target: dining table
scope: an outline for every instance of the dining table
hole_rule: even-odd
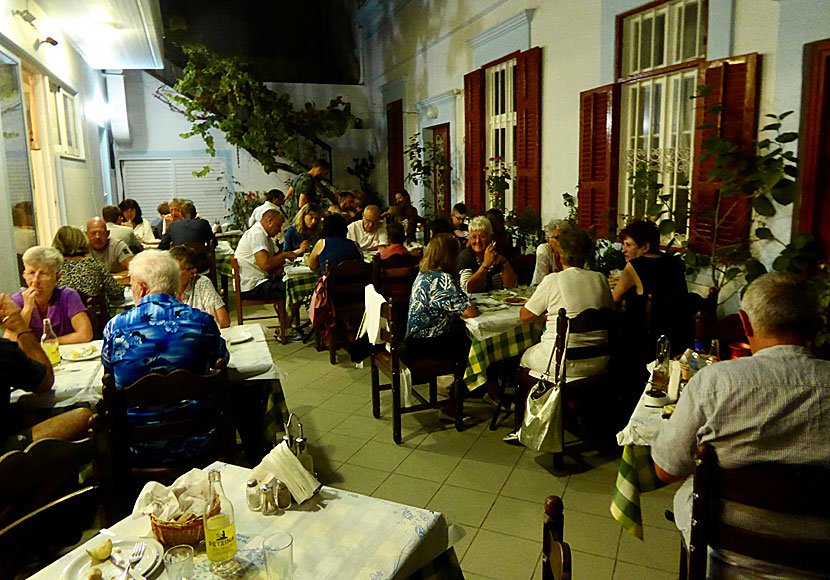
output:
[[[255,323],[221,329],[221,334],[226,341],[230,355],[227,371],[238,428],[246,451],[254,455],[276,443],[283,432],[283,425],[289,416],[281,382],[288,374],[273,361],[262,326]],[[104,368],[101,359],[102,340],[87,343],[61,346],[62,361],[54,370],[55,380],[53,388],[46,393],[35,393],[19,390],[12,391],[9,402],[25,409],[63,409],[80,406],[94,407],[102,398]],[[93,353],[73,359],[73,352],[85,353],[94,348]]]
[[[236,563],[240,574],[235,577],[251,580],[264,580],[266,576],[262,547],[263,540],[275,532],[289,532],[293,539],[294,580],[315,580],[364,578],[368,580],[397,579],[448,579],[462,576],[452,545],[464,536],[464,531],[458,526],[449,524],[444,514],[325,486],[314,496],[300,505],[295,504],[274,516],[247,509],[245,494],[246,482],[252,473],[250,469],[217,461],[205,469],[217,469],[221,474],[223,490],[233,506],[237,541]],[[100,533],[114,541],[153,541],[149,516],[126,517]],[[62,577],[64,570],[77,568],[79,562],[89,558],[85,551],[101,543],[100,535],[89,540],[29,578],[33,580],[53,580]],[[204,548],[200,543],[195,550],[193,580],[214,580]],[[167,572],[159,565],[145,575],[154,580],[168,580]]]
[[[470,295],[473,302],[479,310],[479,316],[464,319],[470,337],[472,341],[464,376],[464,381],[470,391],[486,383],[487,379],[487,368],[495,362],[511,357],[520,355],[528,348],[540,340],[544,327],[544,321],[538,320],[528,323],[521,322],[519,315],[522,306],[528,297],[532,295],[534,287],[521,286],[515,289],[501,290],[485,293],[474,293]]]

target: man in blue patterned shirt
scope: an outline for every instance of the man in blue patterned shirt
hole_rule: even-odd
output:
[[[132,289],[136,307],[110,320],[104,331],[102,361],[106,372],[114,374],[116,387],[129,385],[151,372],[167,373],[180,368],[204,374],[220,359],[229,361],[229,353],[214,319],[211,315],[181,303],[173,298],[179,287],[179,266],[165,251],[147,250],[135,257],[129,265]]]

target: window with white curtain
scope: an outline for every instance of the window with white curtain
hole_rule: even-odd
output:
[[[493,65],[485,69],[485,107],[486,135],[485,139],[487,166],[491,165],[491,159],[499,157],[509,169],[514,167],[517,118],[515,95],[515,86],[516,58]],[[514,207],[512,187],[507,190],[505,202],[507,211]],[[491,202],[488,195],[488,209]]]

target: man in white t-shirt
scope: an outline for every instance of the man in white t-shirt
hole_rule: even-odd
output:
[[[375,251],[381,246],[388,245],[388,241],[385,224],[381,223],[381,212],[377,205],[369,205],[364,210],[362,219],[352,222],[347,229],[347,238],[353,241],[359,246],[362,251]]]
[[[249,219],[248,226],[249,228],[261,220],[264,213],[270,209],[278,210],[286,219],[288,219],[283,208],[286,200],[285,195],[280,189],[272,189],[267,192],[265,196],[265,202],[256,208]]]
[[[285,288],[282,276],[286,260],[292,260],[307,249],[308,241],[296,252],[279,252],[272,238],[280,231],[284,218],[280,212],[270,208],[264,214],[261,220],[244,233],[238,244],[235,255],[239,265],[241,297],[245,299],[258,300],[269,300],[284,297]]]

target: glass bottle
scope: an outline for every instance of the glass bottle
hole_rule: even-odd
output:
[[[719,339],[712,339],[709,352],[710,364],[716,362],[720,361],[720,354]]]
[[[252,511],[261,511],[262,507],[262,495],[260,491],[258,483],[256,479],[251,479],[247,481],[246,490],[246,497],[248,508]]]
[[[41,340],[41,346],[53,367],[59,365],[61,359],[58,338],[52,327],[51,320],[48,318],[43,318],[43,334]]]
[[[303,437],[299,437],[296,439],[297,453],[297,457],[302,465],[312,476],[314,473],[313,459],[307,448],[307,440]]]
[[[204,515],[205,541],[207,556],[211,564],[211,571],[215,574],[222,571],[225,566],[232,561],[237,551],[237,540],[235,530],[234,513],[233,506],[224,493],[221,482],[221,473],[217,470],[209,470],[209,501]]]
[[[670,344],[668,339],[665,335],[661,335],[657,342],[657,349],[655,367],[652,374],[652,387],[660,390],[664,392],[668,392],[668,387],[670,375]]]

